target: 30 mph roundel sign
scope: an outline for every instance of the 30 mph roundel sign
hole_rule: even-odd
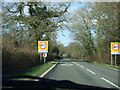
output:
[[[43,53],[47,53],[48,51],[48,41],[38,41],[38,52]]]
[[[40,44],[40,48],[43,49],[45,49],[47,45],[46,42],[41,42]]]
[[[111,54],[120,54],[120,42],[111,42]]]
[[[119,44],[115,43],[112,45],[112,49],[116,51],[119,49]]]

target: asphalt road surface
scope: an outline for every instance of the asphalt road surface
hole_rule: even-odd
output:
[[[44,78],[46,78],[58,80],[69,80],[79,84],[89,85],[93,86],[97,86],[111,88],[120,88],[118,84],[118,75],[119,77],[118,72],[119,72],[118,70],[103,66],[89,63],[87,62],[80,61],[68,59],[63,59],[59,61],[57,65],[44,76]]]

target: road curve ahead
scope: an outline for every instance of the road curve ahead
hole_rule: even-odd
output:
[[[93,86],[97,86],[109,88],[120,88],[118,85],[118,70],[114,70],[110,68],[104,66],[98,65],[93,64],[81,61],[67,59],[63,59],[59,61],[57,65],[44,76],[44,78],[46,78],[58,80],[69,80],[79,84],[89,85]]]

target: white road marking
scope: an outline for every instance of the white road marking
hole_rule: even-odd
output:
[[[92,73],[93,74],[97,74],[92,71],[88,69],[85,69],[88,71]]]
[[[113,70],[119,71],[119,69],[112,68],[108,67]]]
[[[78,66],[80,65],[76,63]]]
[[[51,70],[56,66],[58,62],[51,67],[45,72],[39,77],[43,77]]]
[[[81,64],[80,67],[84,68]]]
[[[99,78],[99,75],[98,76]]]
[[[120,89],[120,87],[106,79],[102,77],[101,79],[112,85],[117,88]]]
[[[75,64],[76,64],[76,62],[72,62]]]
[[[72,66],[74,64],[61,64],[61,66]]]
[[[75,62],[72,62],[75,64],[79,66],[79,64]]]
[[[85,68],[85,67],[75,62],[72,62],[75,64],[83,68]]]

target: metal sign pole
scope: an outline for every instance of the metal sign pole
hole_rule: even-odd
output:
[[[41,61],[41,60],[41,53],[39,58],[40,58],[39,60]]]
[[[113,65],[112,57],[112,53],[111,56],[111,65]]]
[[[40,53],[40,64],[42,60],[42,53]]]
[[[46,57],[44,57],[44,65],[46,62]]]
[[[45,64],[46,62],[47,53],[43,53],[44,61]]]
[[[115,56],[115,66],[117,66],[116,57],[116,53]]]

